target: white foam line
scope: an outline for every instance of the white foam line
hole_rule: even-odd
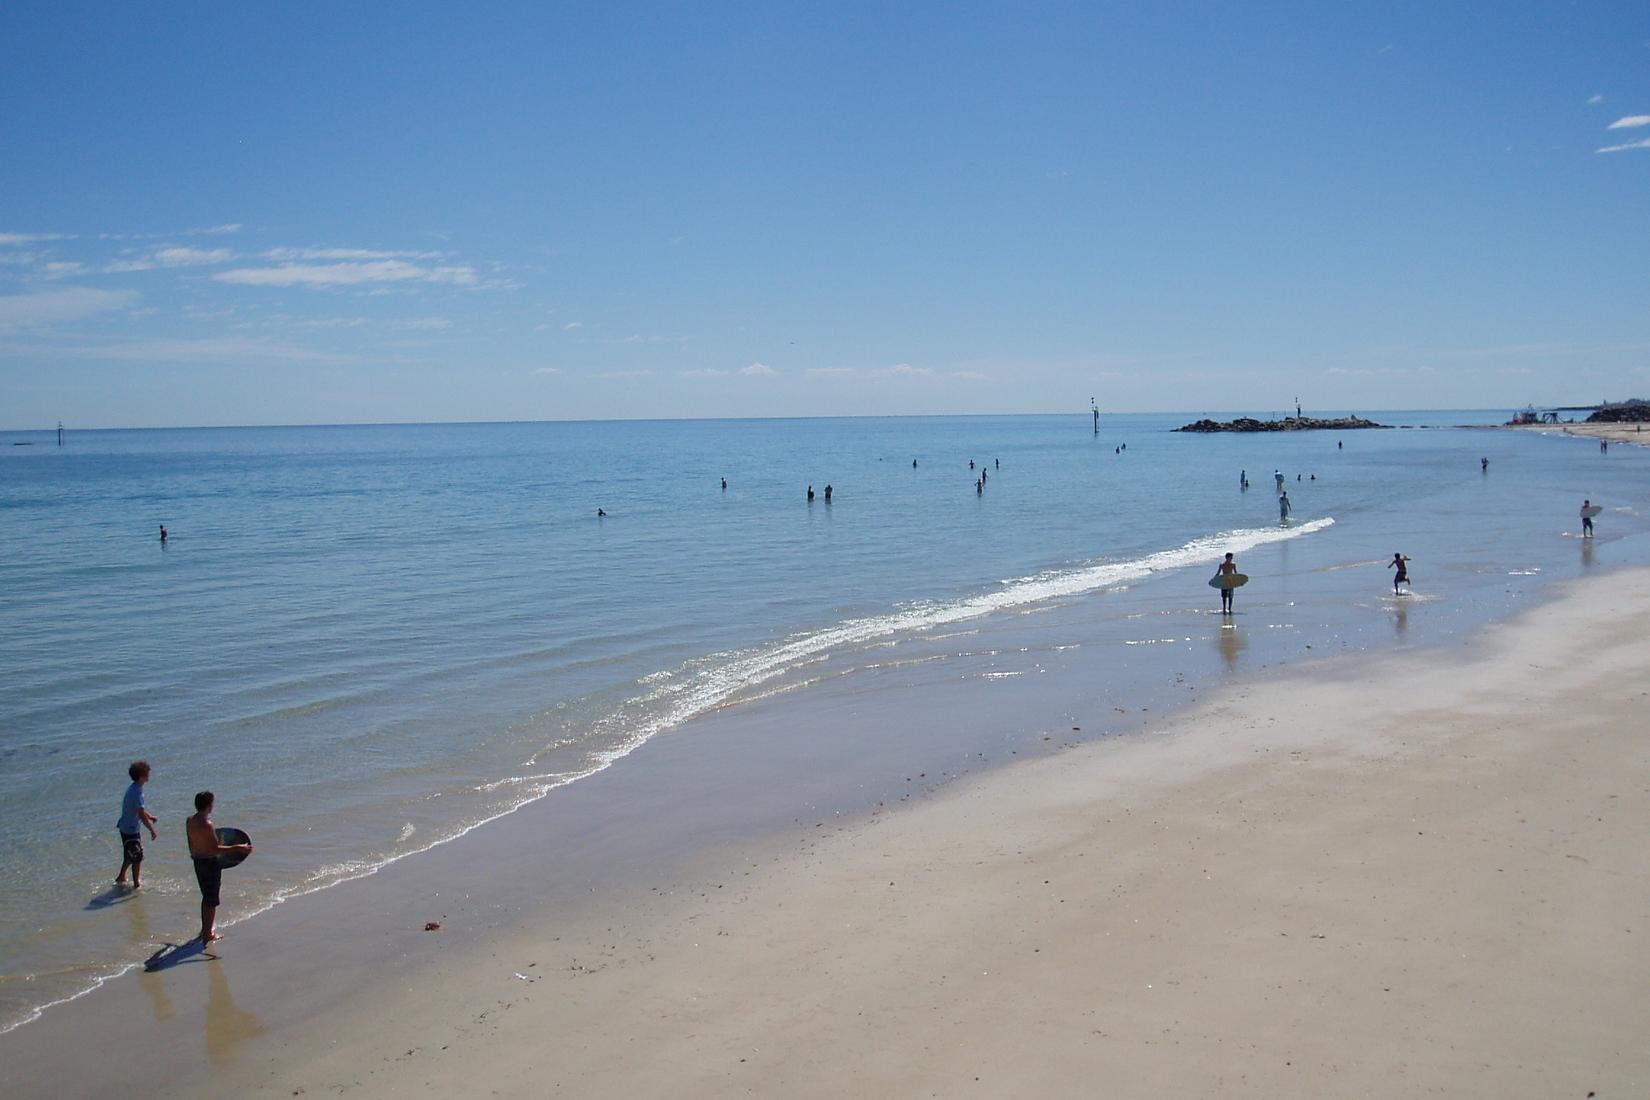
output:
[[[561,788],[604,771],[665,730],[717,708],[739,692],[769,681],[800,664],[829,659],[831,650],[864,643],[898,633],[944,626],[1061,597],[1081,595],[1156,573],[1187,567],[1228,551],[1235,553],[1312,534],[1335,524],[1327,517],[1289,528],[1240,529],[1191,540],[1180,547],[1124,562],[1113,562],[1007,580],[1000,589],[947,604],[928,602],[909,605],[886,615],[849,620],[823,630],[797,635],[770,649],[717,655],[687,663],[680,671],[691,674],[698,666],[706,669],[700,676],[666,676],[655,690],[630,701],[598,724],[598,733],[613,728],[618,743],[594,754],[588,766],[545,779],[542,785],[521,793],[512,803],[444,837],[375,861],[330,866],[314,872],[306,882],[276,892],[264,903],[224,923],[228,929],[292,899],[367,877],[401,860],[461,839],[476,829],[507,816]],[[138,961],[114,965],[111,974],[94,977],[89,987],[36,1007],[26,1018],[0,1028],[1,1035],[39,1018],[46,1009],[72,1001],[141,965]],[[627,712],[675,695],[683,697],[665,711],[630,728]]]

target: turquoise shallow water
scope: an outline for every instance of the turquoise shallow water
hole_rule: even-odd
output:
[[[9,843],[1,854],[0,1027],[146,953],[101,892],[120,862],[114,826],[127,762],[141,755],[156,768],[148,798],[164,829],[145,872],[151,912],[174,908],[185,928],[194,899],[180,828],[195,789],[216,790],[220,821],[248,828],[260,846],[234,883],[246,909],[369,872],[623,759],[635,746],[702,713],[873,666],[891,641],[995,624],[1051,603],[1110,624],[1121,645],[1160,641],[1142,607],[1200,615],[1217,600],[1202,583],[1225,548],[1262,566],[1238,605],[1277,626],[1358,647],[1434,640],[1498,615],[1591,565],[1595,551],[1575,538],[1581,496],[1604,503],[1599,544],[1642,535],[1646,456],[1640,449],[1450,426],[1500,420],[1498,412],[1364,413],[1413,430],[1202,437],[1169,431],[1195,415],[1106,417],[1096,438],[1085,416],[457,425],[70,432],[61,449],[50,432],[0,435],[0,529],[10,550],[0,565],[0,797]],[[1399,548],[1415,558],[1414,627],[1396,635],[1381,563]],[[1295,509],[1290,526],[1278,525],[1271,470],[1284,470]],[[1150,676],[1135,660],[1118,676]]]

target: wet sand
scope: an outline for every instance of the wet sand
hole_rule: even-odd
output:
[[[181,1095],[471,1095],[673,1096],[874,1094],[1351,1096],[1447,1093],[1483,1096],[1643,1096],[1649,1088],[1650,884],[1641,845],[1650,823],[1650,744],[1644,736],[1650,570],[1581,580],[1555,602],[1443,649],[1330,660],[1218,696],[1160,727],[963,778],[927,798],[863,816],[830,817],[745,842],[735,837],[649,878],[632,867],[623,886],[591,885],[587,902],[494,912],[485,898],[449,896],[423,881],[430,914],[453,913],[441,932],[395,931],[408,946],[394,966],[351,972],[348,950],[327,961],[344,988],[321,993],[245,980],[232,951],[277,956],[283,908],[232,934],[219,961],[195,959],[130,984],[156,1002],[118,1028],[99,1023],[96,1066],[75,1059],[74,1010],[115,1011],[120,997],[90,998],[12,1036],[3,1081],[20,1096],[89,1092],[104,1065],[126,1065],[137,1079],[177,1081]],[[510,875],[508,849],[530,841],[500,823],[489,842],[499,857],[476,882]],[[319,897],[304,921],[349,897],[343,888]]]

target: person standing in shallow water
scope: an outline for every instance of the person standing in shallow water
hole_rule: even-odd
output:
[[[117,823],[123,850],[123,861],[113,885],[124,888],[129,868],[133,890],[141,888],[141,864],[145,858],[140,829],[147,827],[152,840],[157,838],[155,827],[156,818],[146,810],[143,788],[152,773],[147,761],[139,760],[129,765],[128,774],[131,782],[123,798],[121,814]]]
[[[201,924],[199,938],[203,945],[222,938],[215,931],[215,918],[220,899],[222,868],[219,856],[233,853],[250,854],[253,846],[249,843],[225,846],[220,843],[210,817],[216,799],[212,791],[202,791],[195,795],[194,802],[197,812],[186,820],[187,843],[202,897],[200,910]]]
[[[1279,498],[1280,523],[1286,523],[1293,508],[1286,492],[1282,491]]]
[[[1589,513],[1591,508],[1590,499],[1584,499],[1583,504],[1580,510],[1583,532],[1583,537],[1593,537],[1594,533],[1594,526],[1592,517]]]
[[[1218,568],[1218,576],[1229,576],[1237,572],[1233,554],[1228,551]],[[1232,614],[1233,587],[1221,587],[1221,614]]]

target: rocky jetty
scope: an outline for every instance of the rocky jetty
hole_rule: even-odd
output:
[[[1184,432],[1242,432],[1247,433],[1264,432],[1320,430],[1349,430],[1387,428],[1392,427],[1355,416],[1327,419],[1298,416],[1275,420],[1264,421],[1242,416],[1231,421],[1221,422],[1206,418],[1174,430]]]
[[[1632,400],[1619,403],[1606,405],[1593,413],[1587,418],[1587,423],[1637,423],[1650,422],[1650,403],[1643,400]]]

